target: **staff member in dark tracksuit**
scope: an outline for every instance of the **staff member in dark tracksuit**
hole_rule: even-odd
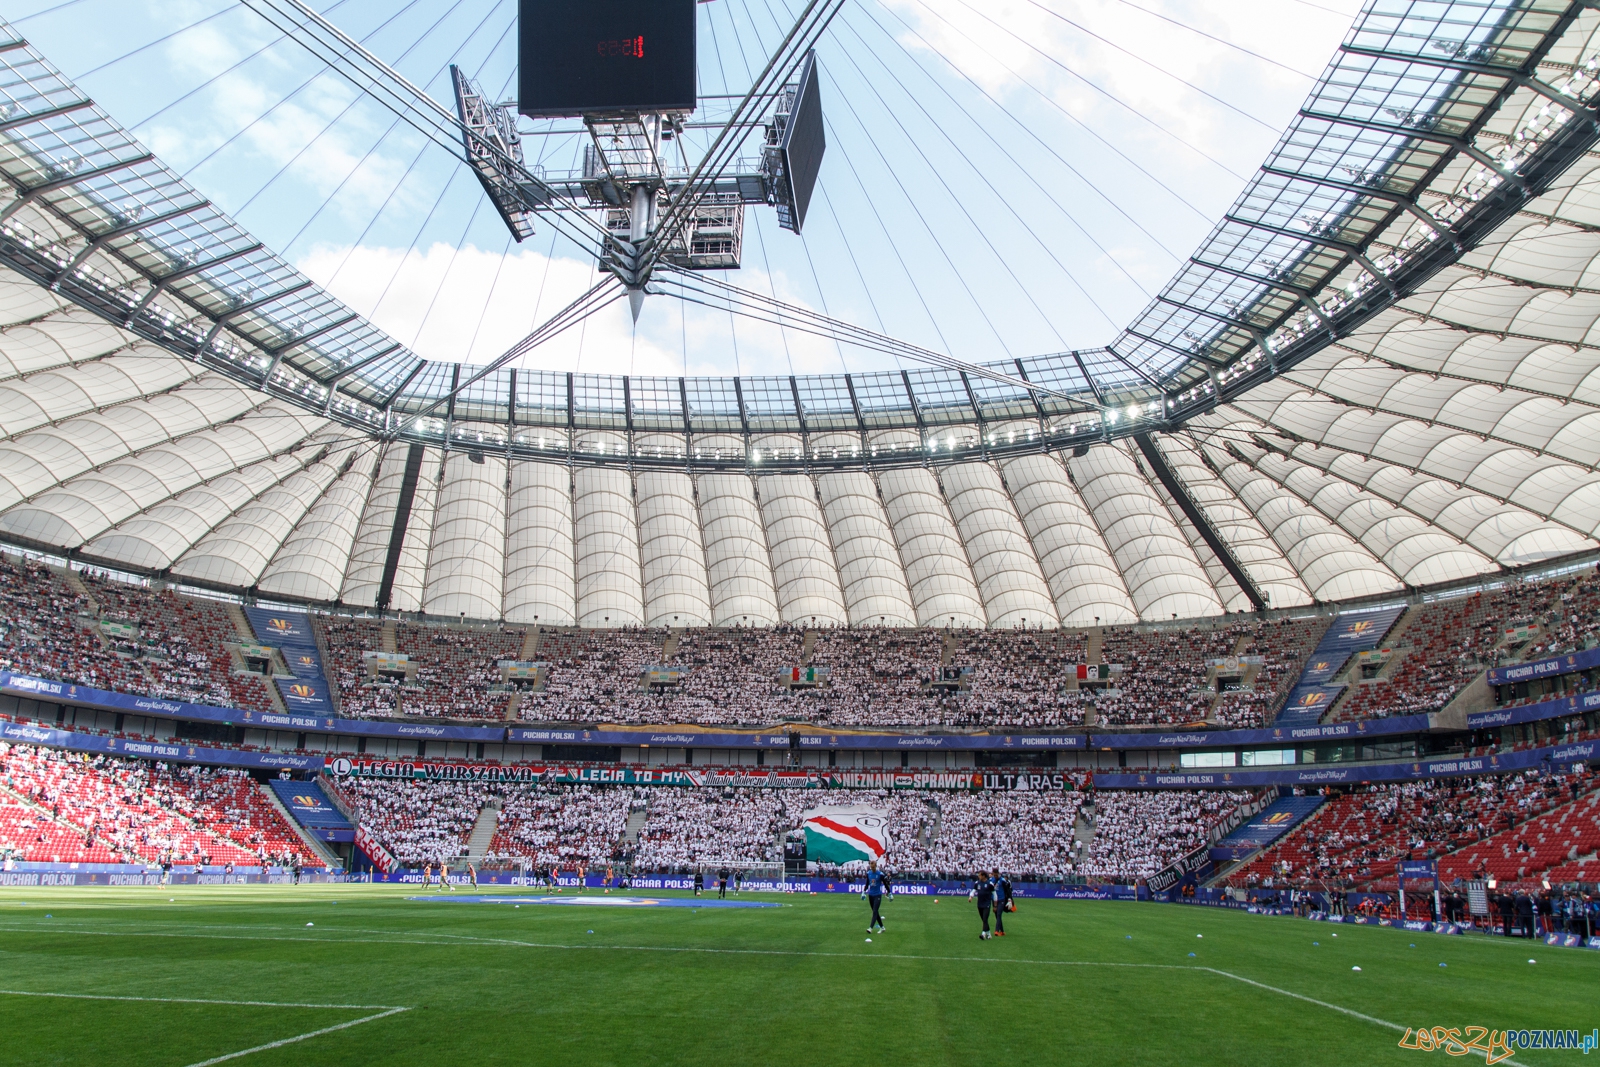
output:
[[[986,871],[978,871],[973,888],[969,893],[969,898],[976,902],[982,926],[979,939],[990,939],[989,917],[994,898],[995,887]]]
[[[1012,884],[1008,877],[996,870],[993,877],[995,891],[994,912],[995,921],[994,926],[994,932],[996,936],[1006,936],[1003,927],[1003,917],[1013,898],[1013,889]]]

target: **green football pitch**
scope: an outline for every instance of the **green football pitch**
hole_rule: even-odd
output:
[[[1600,1023],[1600,953],[1478,937],[1450,937],[1179,906],[1104,902],[1022,901],[1005,939],[980,941],[975,909],[959,899],[898,898],[885,906],[886,932],[868,937],[866,904],[849,896],[752,897],[782,906],[745,909],[468,903],[412,899],[414,887],[307,886],[0,890],[0,1064],[429,1064],[806,1064],[1337,1064],[1424,1063],[1452,1056],[1400,1047],[1407,1027],[1592,1029]],[[1526,1051],[1506,1063],[1572,1063],[1575,1051]]]

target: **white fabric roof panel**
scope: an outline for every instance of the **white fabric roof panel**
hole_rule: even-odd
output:
[[[0,515],[0,530],[64,549],[73,549],[134,514],[227,471],[252,463],[302,443],[324,421],[280,404],[269,404],[236,420],[146,450],[75,477]]]
[[[348,454],[347,450],[330,454],[261,494],[236,512],[195,545],[173,567],[174,575],[241,588],[255,586],[271,558],[335,478]]]
[[[900,558],[877,486],[870,474],[860,471],[820,473],[817,484],[838,568],[841,591],[851,625],[905,627],[916,625],[916,613]]]
[[[1061,623],[1067,626],[1132,623],[1138,618],[1117,566],[1058,457],[1037,455],[1017,458],[1002,465],[1006,481],[1053,595]]]
[[[203,369],[162,352],[148,349],[142,355],[116,355],[70,367],[49,370],[0,384],[0,436],[11,436],[84,413],[171,389],[202,375]]]
[[[950,465],[912,428],[870,429],[862,468],[797,474],[703,473],[561,464],[427,451],[395,577],[392,608],[585,626],[772,622],[1007,626],[1025,619],[1072,626],[1203,615],[1241,606],[1243,594],[1186,512],[1126,442],[1095,443],[1086,456],[1034,455]],[[1216,411],[1151,436],[1202,517],[1276,607],[1376,594],[1600,548],[1600,153],[1589,152],[1480,246],[1321,351]],[[19,275],[0,275],[0,537],[83,552],[101,561],[303,598],[370,606],[377,596],[405,465],[406,444],[373,444],[359,434],[157,349]],[[822,435],[694,435],[688,445],[740,457],[746,448],[855,451],[861,436],[830,431]],[[590,453],[683,447],[678,435],[632,439],[620,429],[577,432]],[[1599,16],[1586,12],[1552,55],[1566,64],[1589,56]],[[1489,128],[1512,136],[1545,102],[1520,88]],[[1421,198],[1427,208],[1461,184],[1477,164],[1455,160]],[[1368,249],[1378,259],[1419,224],[1404,215]],[[15,217],[64,235],[64,224],[30,207]],[[898,462],[924,454],[927,465],[872,468],[874,448]],[[934,440],[973,439],[976,427],[938,427]],[[988,422],[986,429],[1006,437],[1034,425]],[[1569,72],[1547,65],[1546,79],[1561,85]]]
[[[519,463],[511,465],[507,515],[504,611],[507,622],[563,626],[576,624],[576,582],[574,557],[571,473],[562,465],[546,463]]]
[[[919,468],[885,470],[879,477],[886,512],[897,543],[919,625],[946,627],[984,627],[987,621],[968,559],[937,480],[931,471]]]
[[[443,458],[440,450],[425,448],[410,513],[402,539],[390,594],[390,608],[399,611],[421,611],[440,483]],[[372,580],[373,599],[381,590],[381,577],[385,556],[379,556],[377,575]],[[391,504],[390,522],[393,523],[393,511],[398,505],[399,482],[397,480],[395,502]],[[401,470],[403,475],[406,449],[400,449]],[[387,554],[388,537],[385,533],[384,543]]]
[[[711,596],[693,481],[687,473],[646,471],[636,477],[646,625],[674,627],[711,625]]]
[[[712,606],[712,625],[773,626],[779,618],[771,564],[752,479],[746,475],[709,474],[699,477],[697,484]]]
[[[611,468],[578,468],[574,473],[575,550],[577,570],[577,617],[579,625],[592,628],[611,628],[642,625],[644,608],[638,534],[631,477],[624,471]]]
[[[363,607],[376,606],[384,566],[401,489],[409,446],[405,443],[393,443],[383,447],[376,463],[372,486],[356,531],[350,558],[339,598],[346,604]]]
[[[355,540],[355,536],[372,483],[372,445],[365,442],[348,456],[349,469],[328,489],[286,539],[259,581],[262,592],[323,602],[338,599]]]
[[[269,488],[301,471],[318,450],[303,449],[227,473],[179,494],[122,523],[85,546],[87,553],[134,567],[160,571],[168,569],[195,542]]]
[[[503,601],[507,464],[503,457],[456,451],[448,454],[436,506],[422,606],[424,613],[487,619],[501,618]]]
[[[242,414],[264,399],[212,375],[173,391],[130,402],[26,433],[0,446],[0,508],[7,508],[87,471],[156,444],[207,428]]]
[[[1017,513],[997,471],[990,464],[964,463],[943,469],[940,480],[971,564],[990,627],[1059,626],[1059,620],[1051,594]]]
[[[1155,441],[1157,448],[1188,490],[1195,503],[1272,607],[1294,607],[1310,604],[1312,598],[1299,574],[1248,507],[1224,481],[1207,466],[1201,452],[1189,439],[1179,435],[1164,435]],[[1227,605],[1232,610],[1248,610],[1248,604],[1238,604],[1237,597]],[[1213,584],[1218,585],[1218,577],[1213,573]]]
[[[788,623],[827,626],[846,625],[848,621],[837,565],[817,497],[818,490],[812,479],[799,474],[758,477],[756,484],[771,557],[780,617]]]
[[[1120,442],[1093,447],[1086,456],[1068,459],[1074,482],[1113,553],[1139,615],[1142,619],[1181,618],[1221,614],[1222,604],[1184,534],[1179,529],[1157,493]]]

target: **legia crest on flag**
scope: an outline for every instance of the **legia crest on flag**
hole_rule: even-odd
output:
[[[881,860],[890,845],[886,811],[863,805],[822,806],[809,810],[802,815],[802,824],[805,831],[808,861],[837,864],[859,861]]]

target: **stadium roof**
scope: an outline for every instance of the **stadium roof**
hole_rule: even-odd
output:
[[[1445,581],[1595,548],[1600,516],[1596,374],[1600,200],[1593,183],[1600,14],[1568,0],[1371,1],[1270,158],[1187,264],[1109,347],[993,364],[1042,393],[951,370],[741,378],[648,378],[500,369],[441,403],[474,369],[417,357],[272,253],[163,165],[10,29],[0,24],[0,169],[13,199],[0,204],[0,323],[0,537],[139,571],[278,596],[370,606],[384,589],[395,609],[549,624],[826,624],[1082,625],[1308,604]]]

